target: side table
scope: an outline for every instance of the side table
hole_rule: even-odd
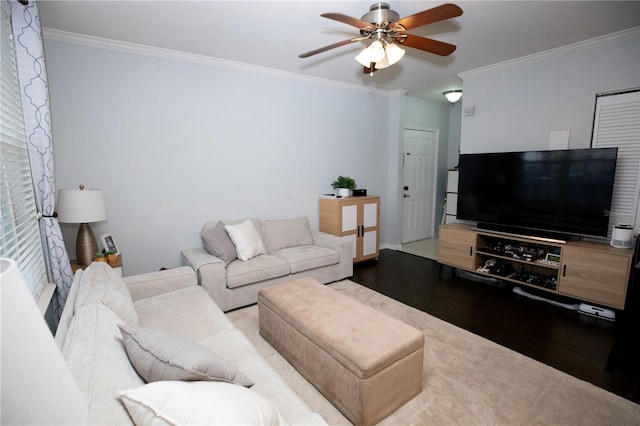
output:
[[[123,267],[122,255],[118,255],[116,262],[112,265],[110,265],[114,270],[117,273],[122,277],[122,265]],[[84,269],[89,265],[83,265],[78,263],[77,259],[72,259],[70,260],[72,271],[75,275],[75,272],[79,269]]]

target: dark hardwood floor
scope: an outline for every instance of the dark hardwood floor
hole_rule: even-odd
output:
[[[381,250],[379,259],[354,265],[354,276],[351,280],[469,331],[635,402],[640,404],[640,309],[638,283],[630,285],[626,311],[616,311],[616,321],[612,322],[588,316],[544,302],[534,300],[514,293],[510,284],[477,282],[458,276],[451,267],[441,266],[432,260],[393,250]],[[559,302],[575,304],[580,302],[573,299],[554,297]],[[540,293],[523,286],[524,291],[549,297],[548,293]]]

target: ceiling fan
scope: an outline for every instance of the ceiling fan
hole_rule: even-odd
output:
[[[349,39],[313,50],[299,55],[300,58],[305,58],[339,47],[355,42],[370,39],[374,41],[355,58],[364,66],[364,73],[372,74],[376,71],[394,64],[402,58],[405,51],[398,46],[406,46],[415,48],[442,56],[447,56],[455,51],[456,46],[445,42],[406,33],[408,30],[429,24],[460,16],[463,12],[461,8],[453,4],[445,4],[399,19],[399,14],[391,9],[388,3],[378,2],[370,6],[369,12],[358,19],[339,13],[323,13],[322,17],[335,20],[359,28],[360,36]]]

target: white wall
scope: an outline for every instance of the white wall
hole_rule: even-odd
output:
[[[390,104],[388,95],[221,68],[45,39],[51,101],[57,188],[70,188],[82,184],[105,191],[109,220],[92,226],[97,237],[111,231],[124,256],[124,275],[178,266],[182,249],[200,245],[198,232],[205,221],[250,217],[277,218],[308,216],[313,229],[318,227],[318,195],[332,191],[330,184],[339,174],[352,176],[359,186],[382,196],[382,209],[386,212],[388,138],[395,132],[389,129]],[[77,225],[62,225],[70,256],[75,256],[74,244]]]
[[[631,88],[640,86],[640,37],[638,29],[562,48],[540,55],[461,74],[464,83],[463,110],[475,105],[475,115],[469,117],[462,114],[461,153],[470,153],[534,150],[548,149],[549,135],[552,130],[571,130],[569,148],[586,148],[590,146],[596,95],[598,93]]]

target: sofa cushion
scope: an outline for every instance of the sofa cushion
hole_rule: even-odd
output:
[[[265,361],[246,335],[239,329],[233,329],[198,341],[199,344],[227,359],[232,359],[235,366],[243,371],[249,377],[256,382],[251,389],[267,397],[277,405],[283,418],[289,422],[306,417],[309,413],[309,409],[299,396],[292,392],[280,375]],[[239,312],[235,312],[239,314],[236,319],[243,317]]]
[[[290,273],[290,265],[285,261],[269,255],[264,254],[253,258],[245,262],[233,262],[227,269],[227,288],[233,288],[287,275]]]
[[[312,245],[313,243],[309,222],[307,217],[299,217],[301,218],[277,220],[265,220],[263,224],[263,230],[265,238],[265,242],[267,253],[272,253],[279,249],[304,245]]]
[[[286,424],[277,407],[265,397],[242,386],[217,382],[198,382],[164,381],[151,383],[135,389],[119,392],[122,399],[135,423],[139,425],[281,425]]]
[[[236,247],[226,231],[225,226],[220,220],[215,227],[204,229],[200,234],[203,246],[206,251],[222,260],[227,265],[229,264],[237,258],[237,254]]]
[[[137,300],[134,305],[138,313],[140,326],[160,329],[184,336],[192,340],[197,341],[206,337],[235,328],[220,308],[200,285],[185,288],[143,299]],[[241,264],[244,262],[233,262],[232,264]]]
[[[290,264],[291,273],[295,273],[339,263],[340,259],[337,251],[331,249],[320,247],[308,245],[304,246],[298,246],[289,248],[285,248],[272,253],[271,255],[284,261]]]
[[[131,420],[126,410],[117,396],[117,391],[140,386],[145,383],[132,366],[126,353],[118,326],[124,324],[121,318],[104,305],[98,303],[79,307],[70,324],[62,350],[63,355],[80,389],[87,399],[89,410],[88,424],[130,424]]]
[[[253,382],[226,360],[193,341],[185,337],[157,329],[125,326],[120,325],[120,328],[127,353],[132,364],[136,370],[145,381],[150,382],[169,380],[196,381],[218,381],[247,386],[253,386]]]
[[[121,277],[105,262],[94,262],[87,267],[81,277],[75,303],[75,312],[80,307],[91,304],[97,303],[101,303],[108,307],[124,321],[127,325],[138,326],[138,317],[130,294]]]
[[[236,248],[238,260],[246,261],[254,257],[265,253],[266,249],[262,240],[262,239],[254,225],[250,220],[246,221],[236,225],[224,225],[227,231]]]
[[[71,286],[69,290],[63,311],[55,333],[55,341],[59,348],[62,349],[67,331],[73,318],[78,291],[82,275],[85,272],[81,269],[79,269],[75,272]]]

